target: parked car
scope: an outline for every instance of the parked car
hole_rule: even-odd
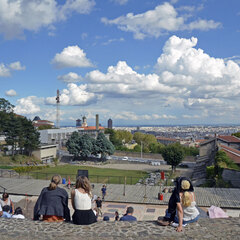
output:
[[[126,156],[121,159],[127,161],[128,159],[128,157]]]

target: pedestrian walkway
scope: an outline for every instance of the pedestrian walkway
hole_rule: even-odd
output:
[[[148,204],[167,205],[171,193],[164,193],[164,197],[162,201],[158,200],[158,194],[160,190],[159,186],[130,185],[126,185],[126,186],[118,184],[108,184],[107,187],[107,195],[105,200],[109,202],[135,203]],[[226,188],[202,188],[196,187],[195,190],[197,201],[198,206],[209,206],[213,205],[225,208],[240,208],[240,189]],[[49,180],[23,179],[0,178],[0,185],[6,188],[8,193],[16,195],[21,195],[38,196],[43,188],[49,185]],[[101,190],[102,184],[94,184],[93,195],[101,196]],[[61,187],[64,187],[70,194],[70,190],[66,188],[66,186],[61,185]]]

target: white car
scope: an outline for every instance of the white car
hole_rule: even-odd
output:
[[[121,159],[127,161],[128,159],[128,157],[126,156]]]

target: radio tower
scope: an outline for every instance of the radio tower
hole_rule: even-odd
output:
[[[56,128],[60,128],[59,122],[60,120],[60,112],[59,108],[60,102],[59,90],[57,90],[56,105]]]

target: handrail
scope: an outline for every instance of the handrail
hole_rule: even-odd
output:
[[[4,192],[8,189],[0,185],[1,188],[3,188],[3,193],[6,193]]]

